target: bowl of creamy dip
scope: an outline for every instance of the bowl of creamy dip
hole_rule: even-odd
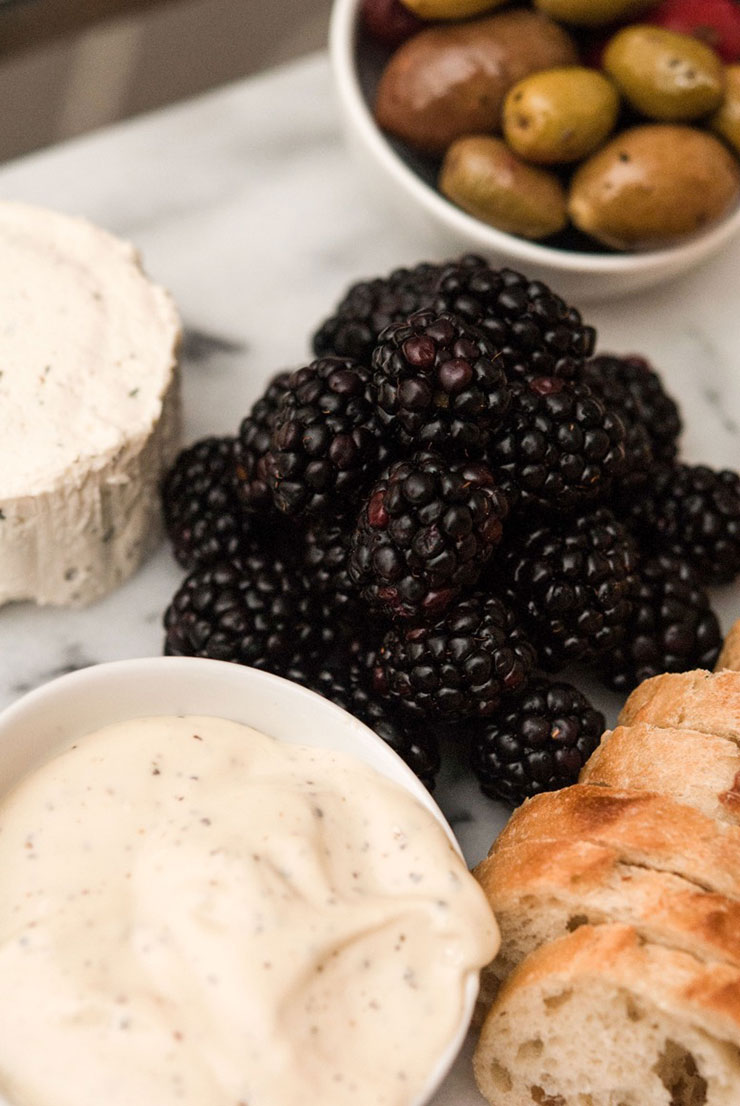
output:
[[[99,665],[63,677],[31,693],[0,715],[0,1096],[12,1106],[128,1106],[135,1101],[170,1106],[289,1106],[305,1099],[326,1106],[422,1106],[439,1086],[463,1042],[476,996],[479,969],[498,951],[497,925],[436,804],[397,755],[360,722],[312,692],[274,676],[217,661],[186,658],[156,658]]]

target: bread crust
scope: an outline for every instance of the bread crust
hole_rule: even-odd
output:
[[[713,673],[703,670],[657,676],[643,682],[631,693],[619,715],[618,724],[624,726],[642,723],[677,729],[687,728],[718,735],[740,744],[740,671],[725,670]]]
[[[657,727],[646,723],[639,723],[629,726],[619,726],[613,731],[607,731],[581,773],[580,782],[657,792],[693,807],[710,817],[736,825],[740,824],[740,746],[725,738],[695,730]]]
[[[727,635],[715,667],[715,671],[720,671],[724,669],[737,671],[740,670],[740,619],[733,624]]]
[[[503,848],[516,848],[535,840],[545,849],[550,842],[582,840],[615,850],[623,862],[674,873],[694,883],[702,889],[740,900],[740,827],[720,823],[696,810],[654,792],[615,789],[589,784],[577,784],[560,791],[544,793],[525,802],[514,814],[486,858],[476,867],[474,875],[485,885],[486,870],[494,853]]]

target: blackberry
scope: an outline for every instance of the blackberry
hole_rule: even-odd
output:
[[[508,505],[485,464],[472,461],[448,461],[433,453],[423,451],[390,466],[370,492],[351,539],[349,575],[372,608],[393,618],[435,617],[463,590],[472,588],[500,539]]]
[[[348,357],[369,365],[373,349],[381,332],[389,325],[404,319],[427,304],[440,271],[440,266],[424,263],[410,269],[398,268],[387,277],[358,282],[351,286],[337,308],[335,314],[324,322],[313,337],[313,350],[318,357],[333,355]]]
[[[291,374],[274,417],[269,451],[264,460],[274,501],[279,510],[288,515],[321,514],[335,517],[356,502],[365,486],[375,477],[388,456],[380,425],[368,395],[369,371],[349,359],[323,358]]]
[[[237,490],[243,507],[247,510],[263,511],[272,508],[273,504],[266,470],[265,457],[269,449],[274,417],[291,375],[287,370],[274,375],[263,395],[255,402],[249,414],[242,420],[235,448]]]
[[[322,644],[311,596],[306,593],[298,576],[288,565],[271,557],[254,554],[200,568],[189,575],[175,595],[165,614],[164,623],[166,631],[165,651],[167,655],[206,657],[239,663],[281,674],[321,649]]]
[[[186,569],[234,556],[256,546],[253,532],[243,515],[235,487],[234,439],[230,437],[207,437],[181,452],[163,482],[162,501],[165,526],[176,560]]]
[[[604,354],[591,359],[584,367],[583,379],[607,407],[618,414],[626,430],[627,480],[642,483],[646,481],[653,461],[670,461],[676,456],[682,425],[678,406],[665,390],[659,375],[643,357]]]
[[[634,599],[633,611],[627,624],[624,643],[603,658],[602,674],[605,684],[618,691],[628,691],[644,680],[665,672],[682,672],[697,668],[712,669],[718,657],[722,642],[719,624],[698,576],[687,562],[669,555],[661,555],[644,560],[639,566],[639,582]]]
[[[647,553],[659,551],[672,554],[689,563],[699,575],[703,583],[725,583],[733,581],[740,572],[740,474],[729,470],[716,471],[704,465],[675,464],[656,467],[651,474],[649,489],[621,504],[620,508]]]
[[[487,453],[487,460],[512,505],[533,506],[568,513],[589,502],[604,498],[610,489],[612,481],[623,469],[625,462],[625,430],[619,418],[599,401],[586,385],[556,377],[532,377],[512,384],[512,405],[504,425],[493,437]]]
[[[352,624],[359,618],[359,594],[348,572],[350,532],[346,525],[316,522],[307,526],[304,533],[302,555],[303,577],[306,589],[312,592],[322,607],[323,616],[326,620]]]
[[[386,634],[377,655],[373,676],[374,690],[421,718],[455,721],[492,714],[506,695],[514,693],[524,686],[535,664],[534,650],[520,629],[512,612],[498,599],[477,594],[454,605],[433,625],[393,629]]]
[[[541,281],[533,281],[509,269],[496,270],[480,259],[467,258],[464,264],[449,263],[440,275],[432,305],[436,311],[450,311],[483,331],[494,346],[498,363],[504,368],[509,378],[532,375],[574,378],[579,375],[585,358],[593,352],[596,334],[593,328],[584,324],[578,311],[570,307]]]
[[[433,790],[441,759],[438,739],[434,731],[427,726],[422,726],[409,717],[401,716],[368,688],[364,666],[355,662],[339,666],[324,666],[307,678],[306,685],[351,713],[375,732],[399,755],[429,790]]]
[[[373,389],[380,416],[391,434],[406,447],[429,448],[459,455],[480,455],[492,430],[500,424],[509,406],[509,386],[493,347],[481,333],[463,323],[453,315],[422,311],[383,330],[373,353]]]
[[[494,718],[474,724],[471,748],[471,766],[485,795],[516,806],[528,797],[576,783],[582,768],[598,744],[605,727],[605,717],[594,708],[580,691],[568,683],[550,681],[541,676],[530,681],[523,693],[510,702],[505,710]]]
[[[636,580],[637,550],[630,534],[607,507],[522,531],[507,545],[505,553],[495,567],[503,574],[517,600],[524,625],[534,641],[542,667],[554,672],[574,661],[591,661],[619,647],[625,638],[627,624],[632,612]]]

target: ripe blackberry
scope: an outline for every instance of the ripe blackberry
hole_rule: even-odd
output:
[[[722,642],[719,624],[698,576],[687,562],[669,555],[660,555],[642,561],[639,566],[638,584],[624,642],[602,659],[603,682],[617,691],[628,691],[644,680],[665,672],[682,672],[697,668],[712,669],[718,657]]]
[[[536,677],[530,681],[523,693],[509,703],[506,710],[489,720],[474,724],[471,749],[471,766],[485,795],[515,805],[534,795],[576,783],[583,765],[598,745],[605,726],[604,716],[592,707],[587,698],[572,685]]]
[[[388,456],[381,429],[368,394],[369,370],[349,359],[323,358],[291,374],[274,417],[269,451],[265,458],[265,465],[274,501],[279,510],[288,515],[319,514],[336,517],[355,503],[366,485],[374,478]]]
[[[584,365],[583,378],[605,405],[617,413],[626,427],[628,438],[639,442],[636,466],[645,466],[645,458],[641,455],[647,439],[650,454],[647,463],[654,461],[671,461],[676,456],[682,425],[678,406],[665,390],[660,377],[645,358],[636,355],[622,356],[604,354],[593,358]],[[640,468],[634,467],[633,472],[639,472]]]
[[[351,541],[349,575],[372,608],[393,618],[436,617],[462,590],[472,588],[500,539],[508,505],[485,464],[472,461],[449,461],[432,452],[422,452],[391,465],[374,486],[362,508]]]
[[[321,607],[325,618],[330,621],[338,620],[343,623],[354,624],[359,617],[359,593],[349,575],[348,570],[350,531],[344,524],[325,524],[317,521],[308,525],[303,535],[302,563],[304,584],[307,590],[313,593]]]
[[[254,533],[241,509],[235,486],[234,438],[228,437],[207,437],[181,452],[165,478],[162,488],[162,501],[165,526],[176,560],[186,569],[235,556],[241,551],[255,549]]]
[[[422,311],[383,330],[373,353],[373,390],[380,416],[391,434],[407,447],[430,448],[459,455],[481,455],[492,429],[499,425],[507,411],[510,399],[509,386],[493,347],[480,332],[462,322],[453,315]]]
[[[299,577],[288,565],[270,557],[253,554],[227,562],[220,562],[197,569],[188,576],[175,595],[165,614],[164,623],[166,630],[165,653],[169,655],[206,657],[234,662],[282,674],[301,662],[322,644],[311,596],[306,593]]]
[[[733,471],[678,463],[654,468],[648,488],[619,507],[647,553],[658,551],[672,554],[689,563],[699,575],[703,583],[730,583],[740,572],[740,475]]]
[[[496,270],[480,259],[467,258],[464,264],[452,263],[446,266],[437,281],[437,292],[432,305],[436,311],[449,311],[482,330],[494,346],[498,363],[502,365],[510,379],[531,375],[576,378],[580,373],[584,359],[593,352],[596,337],[594,328],[584,325],[578,311],[570,307],[541,281],[533,281],[509,269]]]
[[[269,449],[274,418],[281,399],[287,388],[291,373],[285,370],[275,375],[264,393],[254,404],[249,414],[242,420],[235,448],[236,468],[236,486],[242,506],[247,510],[263,511],[272,508],[273,504],[266,470],[265,457]]]
[[[502,698],[523,688],[536,662],[534,650],[521,631],[511,610],[498,599],[477,594],[454,605],[434,625],[394,628],[386,634],[377,655],[373,676],[374,689],[393,703],[422,718],[453,721],[490,715],[498,708]]]
[[[507,547],[496,568],[506,578],[517,603],[526,629],[535,644],[542,667],[556,672],[570,662],[591,661],[621,645],[632,610],[637,560],[635,543],[626,529],[606,507],[520,531]]]
[[[504,425],[491,439],[486,458],[512,505],[527,507],[536,506],[567,514],[586,503],[604,498],[625,463],[625,430],[618,417],[595,397],[586,385],[556,377],[532,377],[512,383],[512,404]]]
[[[351,713],[380,736],[405,762],[430,791],[434,788],[435,780],[441,764],[439,744],[435,731],[427,726],[422,726],[409,717],[401,715],[368,688],[364,666],[356,662],[342,665],[323,666],[307,678],[306,685]]]
[[[440,271],[440,266],[424,263],[410,270],[403,268],[397,269],[386,278],[378,278],[359,282],[351,286],[337,308],[335,314],[324,322],[313,337],[313,349],[317,357],[333,355],[352,358],[369,365],[373,349],[381,332],[390,324],[403,320],[427,304]]]

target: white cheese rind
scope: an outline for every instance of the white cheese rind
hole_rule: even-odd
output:
[[[158,541],[161,531],[158,488],[163,474],[176,455],[181,430],[177,352],[182,329],[170,295],[146,278],[133,247],[85,221],[18,204],[0,204],[0,603],[27,599],[50,605],[83,605],[103,596],[134,571]]]

